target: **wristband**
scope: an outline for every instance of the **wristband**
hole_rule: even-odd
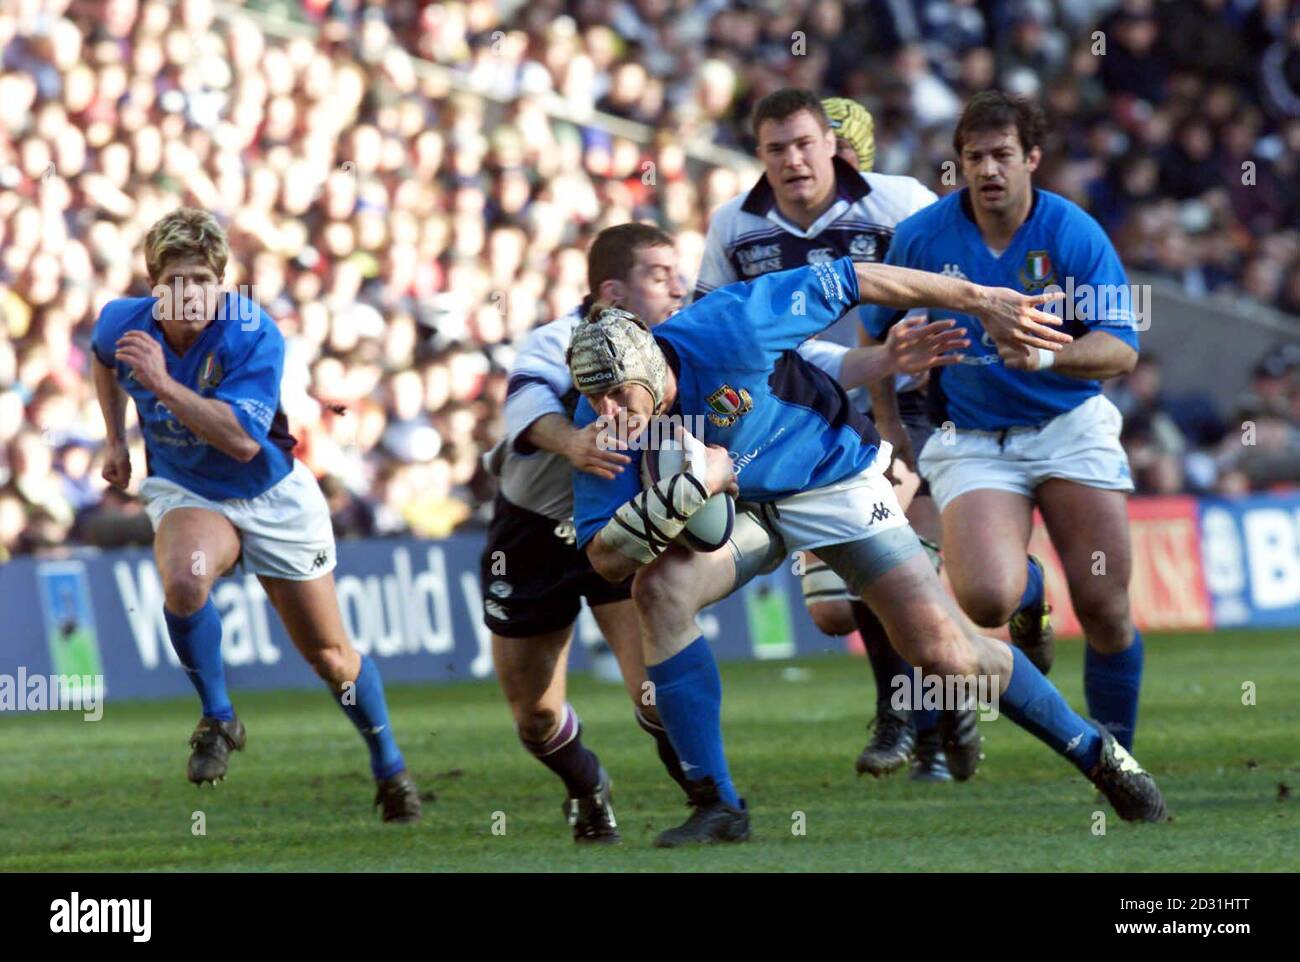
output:
[[[1055,353],[1046,349],[1038,348],[1038,365],[1036,369],[1040,371],[1048,369],[1054,365],[1055,359]]]

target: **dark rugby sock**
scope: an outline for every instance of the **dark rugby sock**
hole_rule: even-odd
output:
[[[638,725],[654,738],[659,758],[672,779],[685,789],[685,776],[681,767],[680,761],[665,728],[658,724],[647,719],[641,709],[637,706],[635,713]]]
[[[897,685],[896,679],[901,676],[911,680],[912,668],[893,648],[882,624],[867,605],[859,601],[850,603],[854,620],[862,639],[875,681],[876,689],[876,703],[877,707],[888,705]]]
[[[555,734],[544,742],[533,742],[520,738],[524,747],[563,781],[570,797],[575,798],[593,795],[598,785],[600,765],[598,757],[581,743],[581,721],[571,706],[566,702],[560,724]]]

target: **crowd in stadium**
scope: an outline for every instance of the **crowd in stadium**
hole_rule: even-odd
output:
[[[155,219],[181,203],[212,209],[230,233],[230,284],[248,286],[289,340],[282,400],[303,459],[323,482],[341,535],[411,532],[436,538],[482,515],[492,490],[477,456],[497,435],[513,338],[569,309],[585,292],[585,245],[599,228],[631,219],[652,219],[677,235],[688,280],[695,274],[710,209],[747,187],[750,174],[688,158],[682,145],[700,141],[749,150],[746,112],[760,96],[790,84],[855,97],[875,112],[878,171],[913,174],[942,194],[954,120],[965,97],[992,84],[1042,99],[1055,123],[1038,183],[1083,203],[1103,224],[1129,267],[1168,276],[1194,295],[1220,291],[1300,317],[1300,11],[1285,0],[1105,0],[870,3],[834,0],[561,0],[302,4],[294,14],[317,27],[319,38],[272,39],[247,18],[219,19],[210,0],[20,3],[0,21],[0,559],[63,544],[148,542],[149,524],[135,501],[104,489],[97,446],[104,429],[87,372],[92,323],[108,299],[148,294],[140,242]],[[1150,357],[1114,392],[1128,420],[1125,439],[1142,492],[1261,490],[1294,477],[1300,449],[1300,353],[1277,350],[1262,359],[1238,411],[1160,388],[1171,359]],[[647,144],[551,117],[545,94],[649,126]],[[418,57],[446,65],[489,97],[460,93],[442,73],[419,69]]]

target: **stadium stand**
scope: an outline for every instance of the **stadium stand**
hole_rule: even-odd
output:
[[[105,491],[97,448],[103,429],[87,373],[89,336],[100,307],[114,297],[148,294],[139,246],[150,223],[182,202],[213,209],[231,234],[231,283],[250,285],[289,339],[283,399],[303,459],[323,481],[340,535],[443,534],[484,517],[492,488],[477,455],[496,438],[513,338],[568,309],[584,294],[584,245],[599,228],[631,219],[649,219],[678,234],[685,270],[693,276],[710,210],[749,185],[755,168],[736,153],[752,146],[743,118],[758,97],[787,84],[858,98],[876,114],[877,170],[915,175],[942,194],[953,120],[965,96],[993,84],[1042,98],[1055,122],[1040,183],[1086,205],[1114,238],[1127,264],[1197,297],[1230,297],[1238,316],[1268,309],[1282,312],[1273,340],[1300,341],[1300,10],[1283,0],[840,2],[833,0],[636,0],[256,3],[18,0],[0,13],[0,557],[71,544],[147,543],[149,524],[133,500]],[[1300,479],[1300,351],[1281,344],[1262,353],[1246,394],[1232,410],[1179,377],[1169,352],[1153,356],[1114,390],[1129,419],[1126,440],[1143,493],[1260,491]],[[1257,426],[1255,445],[1239,443],[1244,420]]]

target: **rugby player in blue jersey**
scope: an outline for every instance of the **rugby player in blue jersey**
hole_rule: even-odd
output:
[[[1036,506],[1064,566],[1071,600],[1086,637],[1084,684],[1089,712],[1131,750],[1137,718],[1144,646],[1131,617],[1128,593],[1131,559],[1126,500],[1133,488],[1127,458],[1120,443],[1121,415],[1101,391],[1101,381],[1132,371],[1138,357],[1138,301],[1112,244],[1094,219],[1067,198],[1033,187],[1032,177],[1041,159],[1042,114],[1032,102],[991,90],[974,96],[958,122],[953,143],[968,186],[901,222],[885,262],[1033,293],[1063,288],[1069,296],[1054,307],[1072,341],[1057,352],[989,329],[970,313],[957,317],[973,344],[960,364],[935,370],[930,381],[931,420],[941,426],[916,453],[895,414],[887,384],[872,389],[880,430],[902,458],[919,467],[942,511],[944,549],[953,590],[962,608],[981,627],[1010,624],[1011,638],[1046,673],[1054,652],[1041,563],[1025,554]],[[880,341],[901,315],[878,307],[861,315],[868,334]]]
[[[1103,729],[1079,716],[1020,650],[977,634],[947,595],[900,507],[886,472],[890,449],[834,380],[799,356],[795,348],[862,300],[904,310],[930,306],[971,314],[1009,342],[1018,334],[1038,341],[1058,321],[1038,308],[1059,295],[1036,296],[873,263],[855,264],[847,257],[722,287],[650,330],[634,315],[613,308],[596,311],[576,328],[567,355],[574,384],[583,395],[573,421],[579,429],[603,417],[614,437],[639,458],[637,441],[655,415],[680,415],[689,425],[702,421],[708,461],[643,488],[633,469],[609,479],[581,472],[574,475],[576,537],[597,572],[614,583],[633,575],[632,596],[641,620],[645,659],[659,714],[682,764],[693,812],[685,823],[658,836],[659,847],[744,840],[749,835],[749,816],[729,773],[720,729],[721,685],[716,662],[695,621],[699,611],[775,565],[791,551],[814,549],[878,615],[899,653],[928,675],[949,678],[980,676],[997,685],[999,709],[1077,766],[1103,792],[1123,819],[1154,821],[1167,817],[1155,780]],[[732,538],[721,550],[698,554],[673,542],[711,494],[734,492],[739,506]]]
[[[352,647],[342,622],[333,578],[336,556],[329,509],[314,476],[291,452],[295,444],[279,402],[285,343],[274,322],[253,301],[221,288],[229,253],[226,237],[214,218],[203,210],[180,208],[160,219],[145,236],[145,261],[154,296],[111,300],[102,310],[93,333],[93,377],[107,429],[106,480],[124,490],[132,477],[124,426],[127,396],[134,400],[146,451],[147,476],[139,489],[155,531],[154,552],[164,591],[164,612],[171,643],[202,703],[202,716],[192,736],[187,777],[198,786],[225,778],[230,751],[244,749],[247,735],[227,692],[221,652],[222,620],[210,596],[215,579],[239,564],[257,576],[295,646],[332,693],[367,745],[383,821],[408,822],[421,818],[420,797],[393,735],[378,667]]]

